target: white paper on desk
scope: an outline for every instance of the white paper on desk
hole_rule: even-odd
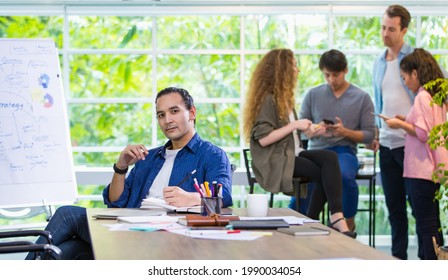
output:
[[[202,235],[196,234],[190,234],[188,233],[192,230],[188,229],[185,229],[181,230],[168,230],[172,233],[174,233],[197,239],[221,240],[230,240],[251,241],[259,238],[263,236],[261,235],[255,235],[253,234],[249,231],[241,231],[240,233],[236,233],[228,234],[227,233],[219,234]]]
[[[239,234],[232,234],[212,235],[202,235],[192,236],[193,238],[200,239],[223,240],[234,240],[247,241],[251,241],[259,238],[263,236],[252,235],[241,233],[237,233]]]
[[[165,200],[157,198],[152,197],[148,197],[142,200],[141,208],[143,208],[152,209],[156,207],[166,209],[177,212],[199,213],[201,213],[201,206],[181,207],[177,207],[166,203]]]
[[[291,225],[302,225],[305,223],[319,223],[320,221],[307,218],[302,218],[294,216],[277,216],[257,217],[244,217],[240,216],[240,220],[265,220],[282,219],[286,222]]]
[[[134,229],[143,228],[141,229],[150,228],[154,228],[158,230],[163,230],[167,231],[176,230],[185,230],[188,228],[182,225],[181,225],[176,222],[172,223],[169,223],[151,224],[144,223],[138,224],[122,223],[110,224],[105,224],[103,225],[109,227],[110,232],[111,231],[130,231],[132,227]]]
[[[139,223],[160,224],[163,223],[177,223],[180,216],[131,216],[127,217],[118,217],[117,220],[118,221],[129,223],[134,223],[132,224]]]
[[[148,210],[137,208],[115,208],[117,209],[110,210],[103,212],[95,213],[92,217],[100,219],[117,219],[118,217],[135,216],[143,216],[147,217],[152,216],[157,216],[166,215],[166,211],[156,210]]]

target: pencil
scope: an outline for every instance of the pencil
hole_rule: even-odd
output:
[[[186,182],[191,176],[192,175],[196,173],[196,169],[194,170],[190,173],[188,173],[186,177],[179,183],[178,184],[177,186],[179,186]]]

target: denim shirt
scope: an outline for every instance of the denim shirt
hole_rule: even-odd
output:
[[[383,108],[382,89],[382,83],[386,70],[387,63],[386,59],[387,49],[382,54],[378,56],[374,64],[373,75],[373,84],[375,100],[375,113],[381,113]],[[413,48],[405,43],[402,47],[398,56],[398,63],[400,63],[403,58],[408,54],[413,53]],[[415,95],[407,88],[402,79],[400,79],[401,83],[408,95],[411,101],[412,105],[414,100]],[[377,117],[377,126],[381,128],[381,122]]]
[[[231,189],[231,170],[230,163],[225,152],[221,149],[207,141],[202,140],[197,133],[196,133],[185,147],[180,150],[175,159],[171,175],[169,181],[169,186],[176,186],[189,174],[196,169],[196,173],[179,187],[189,192],[196,192],[193,183],[193,178],[197,178],[199,185],[205,181],[211,182],[216,181],[222,184],[223,207],[227,207],[232,205]],[[164,146],[151,149],[145,159],[137,162],[130,172],[126,179],[123,192],[117,201],[111,202],[109,199],[109,194],[110,184],[104,189],[103,194],[104,203],[109,207],[122,208],[139,208],[143,199],[148,195],[149,189],[157,175],[160,171],[165,161],[165,154],[166,148],[171,146],[171,141],[168,141]]]

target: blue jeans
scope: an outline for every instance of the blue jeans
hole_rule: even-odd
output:
[[[418,243],[418,257],[423,260],[436,260],[437,258],[433,245],[432,239],[433,235],[436,239],[439,245],[443,245],[443,237],[439,230],[441,227],[439,207],[438,201],[435,197],[436,192],[440,187],[440,185],[428,180],[409,178],[405,178],[405,181],[414,215],[416,219],[416,224]]]
[[[55,213],[50,220],[45,229],[51,233],[53,244],[60,248],[62,252],[61,258],[65,260],[86,259],[93,259],[93,252],[91,246],[91,241],[88,227],[86,209],[78,206],[61,206]],[[36,241],[37,244],[43,244],[47,243],[45,238],[41,236]],[[32,252],[27,255],[26,259],[34,259],[34,253]]]
[[[359,190],[358,185],[356,181],[356,176],[359,169],[359,163],[356,155],[353,151],[349,146],[338,146],[336,147],[327,148],[327,150],[332,150],[338,154],[338,159],[341,171],[342,179],[342,195],[343,213],[345,218],[351,218],[355,216],[357,212],[358,207],[359,195]]]
[[[380,155],[379,153],[382,184],[387,208],[389,213],[389,221],[391,226],[392,244],[391,250],[393,256],[402,259],[407,259],[408,237],[408,223],[406,199],[406,195],[407,193],[404,181],[403,174],[404,147],[397,148],[392,150],[386,147],[380,146]]]
[[[338,146],[326,149],[336,152],[338,156],[338,161],[340,166],[342,178],[342,201],[344,217],[349,218],[354,217],[356,214],[358,206],[359,192],[358,185],[356,181],[356,177],[359,167],[358,159],[355,154],[350,147],[346,146]],[[309,194],[306,198],[300,201],[300,209],[298,211],[305,214],[307,208],[309,196]],[[289,208],[294,209],[295,207],[295,197],[292,197],[290,201]],[[308,190],[309,190],[308,194],[312,192],[312,183],[310,183]]]

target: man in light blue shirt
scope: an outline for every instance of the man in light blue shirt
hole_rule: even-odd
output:
[[[104,202],[109,207],[132,208],[139,208],[143,199],[149,195],[162,198],[170,205],[182,207],[200,205],[202,199],[193,185],[193,177],[200,182],[215,181],[222,186],[223,207],[228,207],[232,205],[231,190],[231,170],[230,163],[225,152],[218,147],[201,139],[195,130],[196,110],[192,97],[185,89],[170,87],[159,92],[156,98],[157,119],[161,130],[169,140],[164,146],[148,150],[141,144],[127,146],[121,153],[113,167],[115,172],[111,182],[103,191]],[[53,238],[53,244],[59,247],[62,252],[62,259],[92,259],[93,255],[87,221],[86,208],[72,206],[59,207],[45,229],[50,232]],[[29,253],[26,259],[34,259],[34,253]],[[41,237],[36,242],[41,244],[47,241]],[[127,178],[128,167],[135,164]],[[194,175],[184,180],[195,169]]]
[[[392,118],[398,115],[407,115],[413,103],[414,95],[405,85],[401,78],[399,65],[404,56],[412,52],[413,48],[404,43],[404,39],[411,17],[408,11],[400,5],[392,5],[387,8],[382,20],[382,37],[384,44],[387,48],[375,61],[373,73],[373,83],[375,98],[375,112]],[[403,130],[391,130],[380,117],[377,122],[379,132],[371,146],[374,150],[380,150],[379,154],[382,183],[391,226],[392,242],[392,255],[401,259],[407,259],[408,235],[407,198],[403,175],[404,146],[405,134]]]

